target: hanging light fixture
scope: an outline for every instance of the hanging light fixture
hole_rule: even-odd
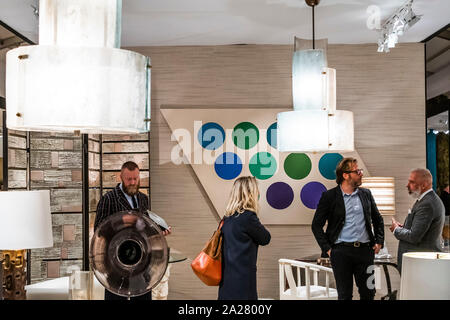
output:
[[[39,45],[25,46],[11,50],[7,53],[6,80],[6,95],[7,127],[11,129],[33,131],[62,131],[88,133],[136,133],[148,131],[150,116],[150,58],[137,53],[120,49],[122,0],[40,0],[39,15]]]
[[[277,115],[277,121],[278,127],[277,132],[278,150],[288,152],[349,152],[354,150],[353,123],[353,112],[336,110],[336,69],[328,68],[327,63],[326,51],[327,43],[326,39],[318,41],[321,48],[316,48],[316,43],[314,31],[314,8],[321,0],[304,0],[312,9],[313,40],[311,49],[311,41],[295,38],[292,73],[293,95],[293,103],[294,111],[282,112]]]

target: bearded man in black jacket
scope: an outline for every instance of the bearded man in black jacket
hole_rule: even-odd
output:
[[[336,181],[338,186],[323,193],[316,210],[312,224],[312,231],[322,251],[322,256],[329,256],[336,282],[339,300],[351,300],[353,293],[353,276],[357,285],[361,300],[373,300],[375,293],[375,287],[368,277],[373,276],[374,254],[379,252],[384,242],[384,226],[383,219],[378,210],[370,190],[359,187],[362,182],[363,170],[358,168],[357,160],[353,158],[343,158],[336,168]],[[323,226],[328,222],[327,228],[324,233]]]

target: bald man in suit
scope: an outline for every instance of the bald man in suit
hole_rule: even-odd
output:
[[[393,218],[390,229],[395,237],[399,240],[398,253],[398,269],[401,273],[403,254],[409,252],[442,252],[441,241],[441,236],[443,228],[445,216],[445,209],[440,197],[432,190],[432,175],[428,169],[419,168],[411,171],[407,186],[408,192],[416,201],[410,210],[403,225]]]

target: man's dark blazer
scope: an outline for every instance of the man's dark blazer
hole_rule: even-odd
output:
[[[345,223],[345,206],[341,188],[338,186],[323,193],[315,213],[312,223],[312,231],[323,253],[326,254],[335,243],[339,236]],[[362,188],[358,188],[358,193],[363,209],[366,229],[370,239],[370,244],[372,247],[375,243],[384,245],[384,224],[383,219],[378,210],[372,195],[369,189]],[[323,231],[324,224],[328,221],[326,232]]]
[[[96,216],[94,226],[94,230],[106,219],[111,215],[118,212],[126,210],[133,210],[131,206],[120,188],[120,183],[115,188],[102,196],[97,206]],[[142,213],[146,214],[146,211],[149,207],[149,203],[148,196],[143,193],[138,192],[137,196],[138,202],[138,210]]]

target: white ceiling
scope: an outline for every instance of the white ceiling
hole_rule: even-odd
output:
[[[122,33],[122,46],[201,45],[246,44],[292,44],[294,36],[305,38],[312,38],[311,10],[303,0],[134,0],[123,0]],[[371,4],[379,7],[381,22],[388,17],[407,0],[322,0],[315,11],[316,25],[316,38],[328,38],[329,43],[377,43],[378,32],[367,27],[366,23],[369,17],[368,9]],[[399,38],[399,42],[420,42],[449,23],[450,19],[449,0],[414,0],[413,9],[416,14],[423,15],[422,19],[402,36]],[[0,19],[5,23],[34,42],[38,43],[38,18],[34,15],[32,6],[38,7],[38,0],[0,0]]]

